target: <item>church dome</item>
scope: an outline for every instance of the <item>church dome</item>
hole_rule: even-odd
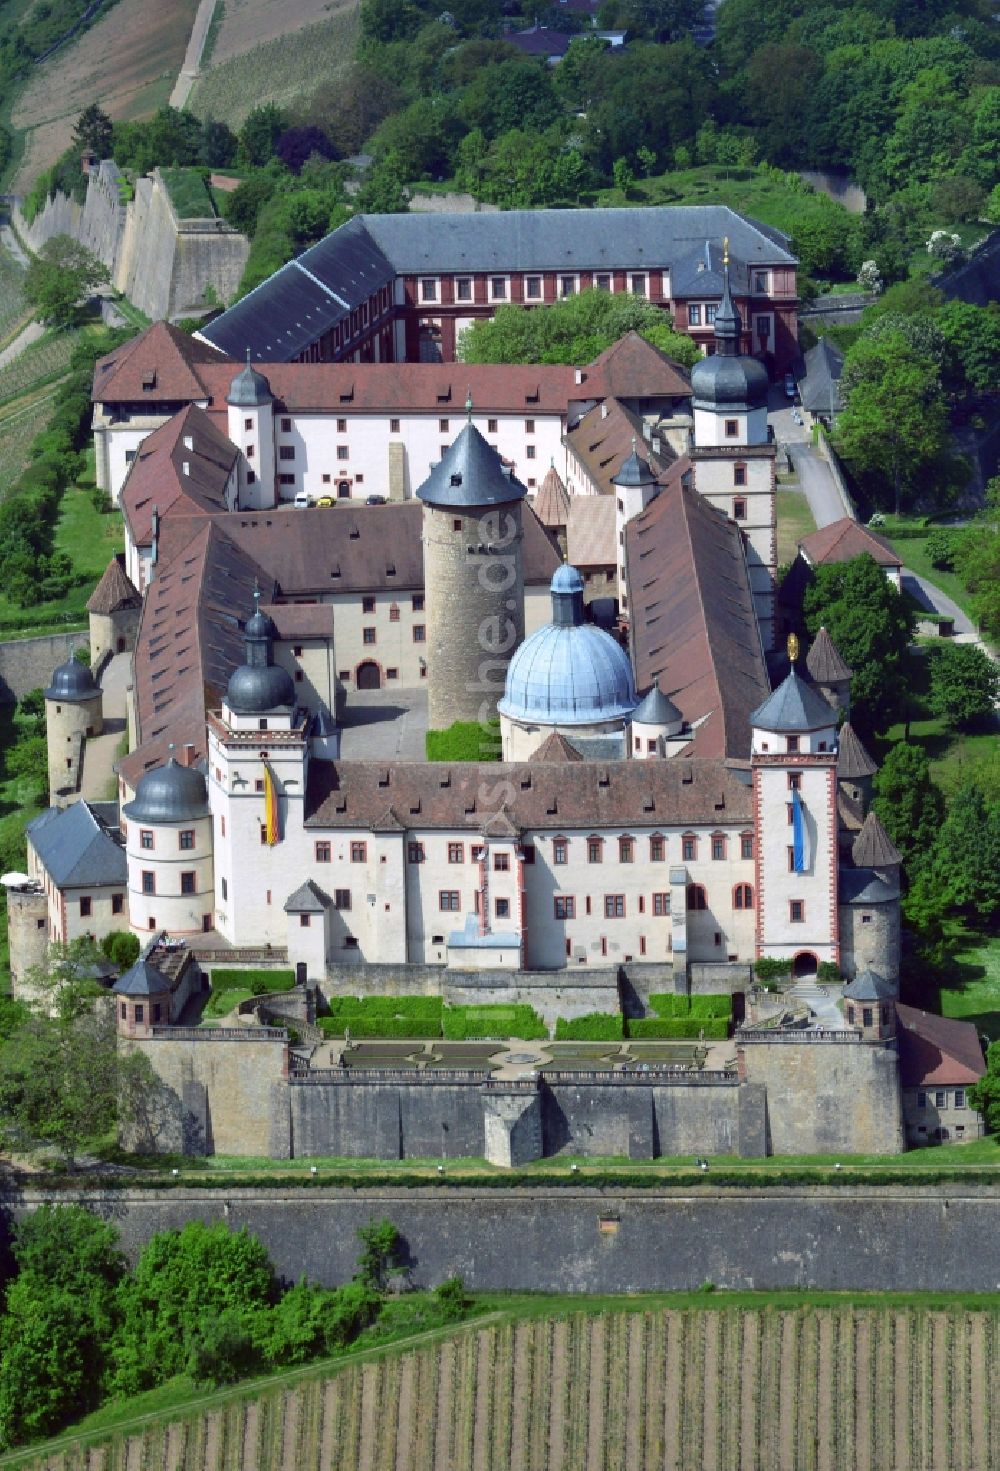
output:
[[[230,709],[239,714],[262,714],[279,707],[294,706],[296,699],[293,681],[290,674],[278,665],[246,665],[237,668],[230,678],[227,689],[226,702]]]
[[[45,699],[72,703],[89,699],[100,693],[90,668],[72,657],[53,671],[51,685],[44,691]]]
[[[697,362],[691,370],[691,383],[694,407],[710,408],[752,409],[766,407],[769,383],[766,368],[757,360],[747,356],[730,357],[716,353]]]
[[[538,630],[521,645],[510,660],[503,699],[498,703],[498,713],[516,721],[545,725],[588,725],[628,718],[637,705],[631,666],[627,654],[609,633],[583,621],[583,580],[575,568],[564,566],[557,570],[552,581],[553,621]]]
[[[209,816],[207,785],[203,774],[196,767],[183,767],[172,756],[165,765],[147,772],[139,781],[134,800],[123,808],[123,815],[130,820],[150,824],[182,822]]]

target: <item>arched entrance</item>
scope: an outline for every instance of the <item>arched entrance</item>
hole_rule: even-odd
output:
[[[810,976],[814,976],[817,972],[818,964],[817,957],[811,952],[800,952],[794,957],[792,969],[793,978],[798,979]]]
[[[365,661],[358,666],[356,672],[356,689],[361,690],[378,690],[381,686],[381,671],[379,665],[373,661]]]

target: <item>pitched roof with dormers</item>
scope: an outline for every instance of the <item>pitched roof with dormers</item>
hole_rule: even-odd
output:
[[[86,605],[86,612],[99,615],[108,615],[121,610],[140,607],[142,599],[140,594],[126,573],[124,553],[117,553],[111,560]]]
[[[866,553],[882,566],[897,568],[901,567],[901,559],[887,540],[849,517],[845,517],[813,532],[798,542],[798,548],[810,565],[837,563],[851,560]]]
[[[163,405],[206,400],[210,396],[201,373],[204,367],[222,364],[232,377],[232,367],[226,364],[217,349],[160,320],[96,362],[94,372],[92,395],[95,402],[123,402],[154,405],[153,412],[162,412]]]
[[[598,388],[602,395],[628,400],[666,397],[691,398],[690,378],[685,369],[634,330],[627,333],[597,356],[589,366],[585,395],[590,398]]]
[[[873,775],[879,768],[868,753],[849,722],[845,722],[839,733],[837,771],[838,779],[855,779]]]
[[[141,443],[122,488],[121,503],[134,545],[144,547],[151,543],[154,508],[163,519],[170,513],[215,515],[226,510],[226,491],[239,461],[239,451],[201,408],[191,404],[153,432]]]
[[[874,810],[869,810],[861,830],[852,846],[852,859],[858,868],[875,868],[897,866],[902,862],[901,856]]]
[[[853,672],[846,664],[825,627],[821,627],[811,645],[806,658],[806,667],[810,676],[817,684],[833,684],[851,679]]]
[[[615,478],[638,444],[657,478],[661,480],[677,458],[668,444],[661,442],[660,450],[655,450],[644,440],[644,426],[641,417],[613,396],[607,396],[603,401],[583,415],[565,434],[565,443],[599,494],[613,497],[615,492]]]

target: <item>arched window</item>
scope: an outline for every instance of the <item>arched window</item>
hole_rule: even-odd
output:
[[[687,910],[705,910],[707,907],[705,891],[703,885],[693,884],[687,885]]]
[[[733,891],[733,905],[736,910],[752,910],[754,906],[753,888],[748,884],[737,884]]]

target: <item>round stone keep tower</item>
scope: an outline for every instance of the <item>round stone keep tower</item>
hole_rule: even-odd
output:
[[[102,693],[94,679],[91,669],[73,658],[54,670],[50,686],[44,691],[50,800],[53,806],[64,806],[78,793],[81,774],[84,743],[88,737],[100,735],[103,728]]]
[[[415,494],[423,503],[423,538],[427,620],[427,666],[430,729],[444,729],[457,721],[482,723],[495,717],[497,702],[503,693],[509,660],[524,636],[523,538],[522,503],[527,491],[470,422]]]
[[[210,930],[214,908],[214,875],[212,823],[205,776],[197,768],[181,766],[172,755],[165,765],[146,772],[139,781],[134,800],[124,806],[121,813],[126,820],[130,925],[139,934],[164,930],[175,936]]]

